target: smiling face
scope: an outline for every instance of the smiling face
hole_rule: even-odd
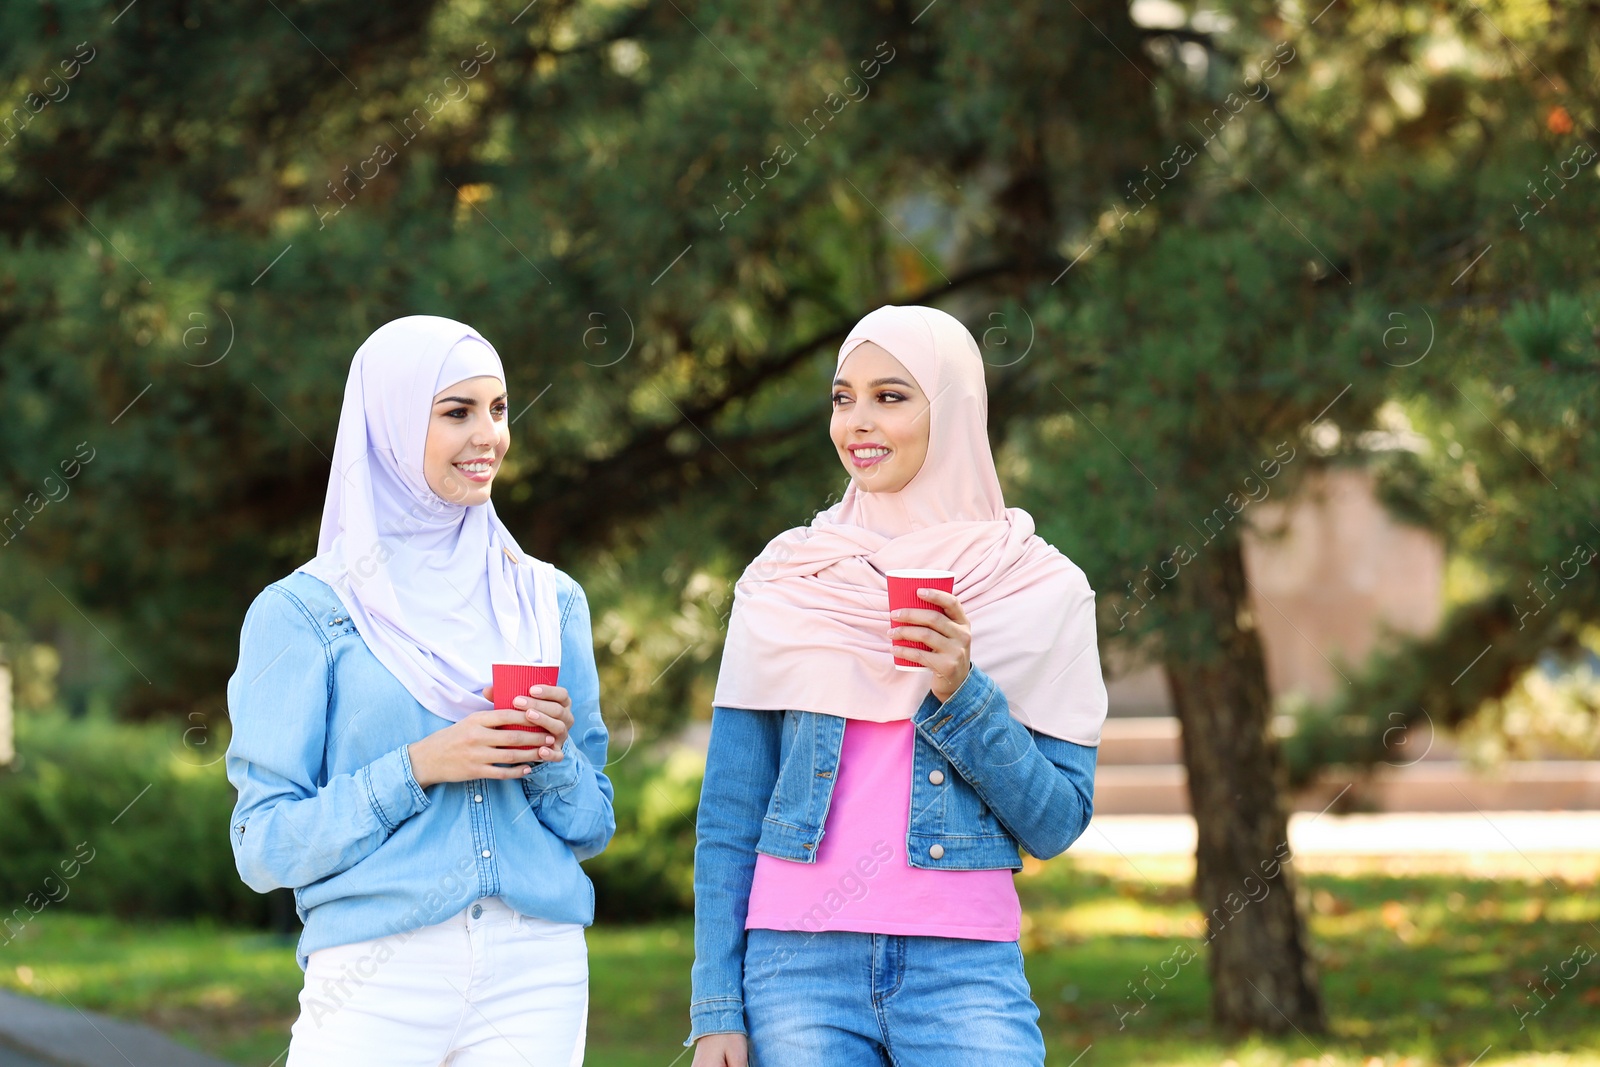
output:
[[[882,347],[867,341],[854,348],[840,367],[832,387],[831,436],[840,459],[859,490],[888,493],[900,491],[918,473],[927,455],[930,425],[930,401],[903,364]]]
[[[452,384],[434,397],[424,451],[424,473],[429,487],[444,500],[463,506],[481,505],[489,500],[492,481],[509,447],[506,389],[500,378],[482,375]]]

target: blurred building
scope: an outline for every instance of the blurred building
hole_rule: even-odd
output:
[[[1253,529],[1245,544],[1245,564],[1253,589],[1252,606],[1264,648],[1270,685],[1275,697],[1297,694],[1319,702],[1333,694],[1388,634],[1425,635],[1438,625],[1443,615],[1444,550],[1431,532],[1397,522],[1377,499],[1369,472],[1341,467],[1313,475],[1292,504],[1267,501],[1254,506]],[[1424,729],[1402,758],[1364,778],[1333,772],[1295,799],[1297,809],[1317,811],[1338,796],[1342,805],[1385,811],[1436,811],[1600,809],[1600,760],[1530,758],[1484,772],[1461,760],[1449,738]],[[1178,814],[1189,810],[1178,726],[1159,666],[1118,664],[1113,657],[1106,663],[1111,709],[1102,742],[1096,793],[1096,814]]]
[[[1253,610],[1265,651],[1269,680],[1275,696],[1296,693],[1317,701],[1328,697],[1365,659],[1387,631],[1419,636],[1432,631],[1443,615],[1444,548],[1431,532],[1397,522],[1376,498],[1370,472],[1339,467],[1310,476],[1293,504],[1286,505],[1270,499],[1249,509],[1253,524],[1245,542],[1245,565],[1253,590]],[[1112,716],[1170,715],[1172,711],[1165,681],[1157,666],[1125,667],[1107,663]]]

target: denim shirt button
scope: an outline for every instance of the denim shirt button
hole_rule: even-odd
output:
[[[929,847],[929,856],[935,860],[942,859],[945,850],[942,845],[936,843]]]
[[[928,774],[928,781],[935,786],[942,785],[945,780],[945,776],[942,771],[935,769]]]
[[[491,850],[485,849],[481,851],[481,856],[486,859],[491,857]]]
[[[482,794],[474,794],[474,803],[482,803],[483,799]]]

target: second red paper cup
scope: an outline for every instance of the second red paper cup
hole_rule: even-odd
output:
[[[538,685],[557,685],[559,666],[536,664],[516,664],[494,663],[492,667],[492,683],[495,709],[513,710],[512,700],[518,696],[526,696],[532,687]],[[544,729],[530,725],[513,724],[498,728],[544,734]],[[530,749],[536,746],[506,746],[521,749]]]
[[[942,607],[918,597],[917,590],[921,588],[936,588],[948,592],[953,592],[954,573],[948,571],[928,569],[902,569],[887,572],[890,612],[910,608],[922,608],[943,612]],[[930,669],[895,655],[894,660],[895,669],[903,671],[925,671]],[[928,651],[928,646],[914,641],[897,639],[892,642],[897,647],[910,647]]]

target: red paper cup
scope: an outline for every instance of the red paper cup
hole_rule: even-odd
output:
[[[532,687],[538,685],[556,686],[559,670],[558,666],[539,664],[517,664],[495,663],[492,667],[492,684],[495,708],[513,710],[512,700],[519,696],[527,696]],[[514,724],[497,728],[537,733],[546,733],[542,728],[530,725]],[[526,750],[536,746],[506,746]]]
[[[890,570],[887,574],[890,612],[910,608],[922,608],[943,612],[940,606],[925,600],[916,594],[919,588],[936,588],[948,592],[953,592],[954,573],[948,571],[927,569]],[[903,671],[929,671],[928,667],[903,659],[897,655],[893,658],[895,669]],[[919,642],[895,638],[893,646],[928,650],[928,646]]]

